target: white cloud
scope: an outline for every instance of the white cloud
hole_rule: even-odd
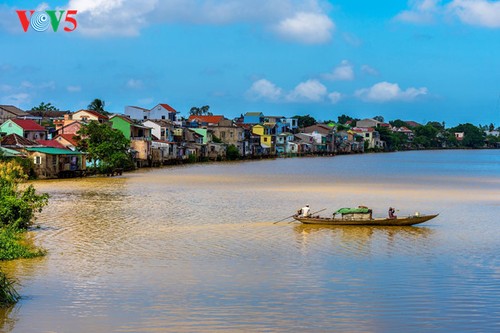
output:
[[[70,0],[66,8],[78,10],[78,24],[77,31],[90,36],[114,35],[125,36],[135,36],[139,35],[141,29],[149,25],[149,17],[158,6],[158,0],[125,1],[121,0]]]
[[[264,99],[272,101],[276,101],[280,99],[282,95],[282,89],[278,87],[273,83],[265,79],[262,79],[255,81],[247,92],[247,97],[255,100]]]
[[[456,17],[463,23],[470,25],[492,28],[500,28],[500,2],[488,0],[452,0],[445,5],[441,4],[442,0],[409,0],[410,9],[399,13],[394,19],[405,22],[422,24],[434,22],[437,17]]]
[[[131,89],[142,89],[144,86],[144,84],[142,80],[138,79],[130,79],[126,82],[126,86]]]
[[[31,96],[27,93],[16,93],[10,95],[4,96],[0,99],[2,104],[21,106],[26,105],[31,102]]]
[[[343,99],[343,95],[341,93],[337,92],[333,92],[328,94],[328,98],[329,98],[332,104],[336,104],[341,100]]]
[[[256,0],[252,1],[230,0],[126,0],[70,0],[65,8],[78,10],[78,31],[88,36],[137,36],[143,28],[155,24],[174,23],[214,25],[223,25],[237,23],[243,23],[261,27],[265,30],[275,32],[280,36],[296,42],[313,44],[329,41],[334,25],[332,21],[325,13],[325,8],[329,7],[328,2],[324,0]]]
[[[405,22],[421,24],[425,23],[429,23],[434,21],[435,17],[441,10],[439,4],[441,0],[410,0],[409,3],[411,8],[410,10],[406,10],[398,14],[395,18],[396,20]]]
[[[296,41],[307,44],[319,44],[328,42],[330,39],[335,26],[332,20],[326,15],[322,13],[314,13],[300,12],[291,17],[285,18],[275,26],[275,31],[285,39]]]
[[[67,85],[66,90],[69,92],[74,93],[82,91],[81,86],[68,86]]]
[[[500,1],[474,0],[454,0],[448,5],[448,9],[464,23],[471,25],[480,26],[491,28],[500,28]]]
[[[327,94],[327,88],[320,82],[317,80],[311,79],[297,85],[294,90],[289,93],[286,98],[288,101],[295,102],[318,102],[322,101]]]
[[[405,101],[407,102],[412,101],[419,97],[424,96],[428,94],[428,89],[424,87],[420,88],[414,88],[412,87],[405,90],[402,90],[397,83],[379,82],[371,87],[358,90],[355,92],[355,96],[367,102],[378,102]]]
[[[379,74],[379,72],[375,69],[372,67],[368,65],[362,65],[361,70],[363,74],[374,76],[378,76]]]
[[[354,79],[354,72],[353,67],[347,60],[343,60],[340,65],[335,68],[334,69],[332,73],[324,74],[324,78],[329,80],[336,81],[349,81]]]

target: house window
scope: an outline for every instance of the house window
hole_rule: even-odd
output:
[[[165,120],[167,118],[165,117],[167,116],[163,115],[162,114],[161,119]]]
[[[40,165],[42,163],[42,159],[41,156],[34,156],[34,164],[36,165]]]
[[[54,155],[52,157],[52,165],[55,166],[57,165],[57,157],[58,156]]]
[[[264,137],[264,142],[267,142],[268,140],[268,138],[266,137]]]
[[[145,115],[144,114],[143,119],[148,119],[147,115]]]

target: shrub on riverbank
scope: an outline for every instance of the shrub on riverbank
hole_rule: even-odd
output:
[[[21,258],[31,258],[45,254],[44,249],[38,249],[28,244],[25,240],[23,232],[33,223],[35,213],[40,211],[48,202],[48,194],[37,194],[33,185],[20,188],[21,183],[27,180],[27,176],[22,166],[15,161],[0,161],[0,260],[11,260]],[[20,298],[13,286],[14,282],[7,278],[0,270],[0,306],[7,306],[16,302]]]
[[[27,229],[33,222],[35,213],[40,211],[48,202],[48,194],[37,194],[32,184],[20,190],[20,184],[27,180],[27,176],[21,166],[13,160],[8,162],[0,162],[0,227],[11,227],[15,229]]]

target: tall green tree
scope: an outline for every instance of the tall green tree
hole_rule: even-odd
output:
[[[405,127],[409,128],[410,126],[405,122],[399,119],[394,120],[389,122],[393,127]]]
[[[105,109],[105,101],[100,99],[96,98],[88,105],[88,110],[90,110],[100,112],[106,112]]]
[[[51,102],[47,103],[42,102],[37,106],[35,106],[31,108],[31,111],[59,111],[59,109],[50,103]]]
[[[129,151],[130,143],[128,139],[124,136],[122,132],[112,128],[106,124],[102,124],[92,121],[81,128],[78,132],[80,138],[78,147],[83,151],[87,152],[89,159],[94,162],[94,166],[99,168],[100,173],[106,173],[116,168],[120,168],[129,169],[133,167],[133,163]]]
[[[338,116],[338,123],[341,124],[346,124],[346,122],[350,120],[354,120],[353,118],[344,114],[340,115],[342,116]]]
[[[209,115],[209,116],[213,115],[209,110],[210,107],[207,105],[205,105],[201,107],[192,107],[189,112],[190,115]]]
[[[317,123],[316,119],[310,116],[311,115],[307,115],[301,116],[297,115],[292,118],[296,118],[298,123],[298,126],[301,128],[315,125]]]
[[[471,148],[482,148],[485,144],[485,135],[484,131],[470,123],[460,124],[458,126],[448,129],[451,134],[459,132],[463,132],[464,134],[463,140],[461,141],[461,145]]]

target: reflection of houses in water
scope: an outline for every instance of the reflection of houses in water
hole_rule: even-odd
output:
[[[374,247],[383,248],[386,246],[393,249],[397,242],[404,242],[409,243],[416,239],[429,237],[433,232],[433,230],[425,227],[403,226],[405,227],[361,226],[329,226],[317,225],[299,224],[294,227],[297,243],[300,244],[303,252],[307,251],[312,247],[320,247],[328,245],[330,250],[341,252],[349,252],[355,254],[362,255],[371,253]],[[334,247],[330,247],[333,242]]]

